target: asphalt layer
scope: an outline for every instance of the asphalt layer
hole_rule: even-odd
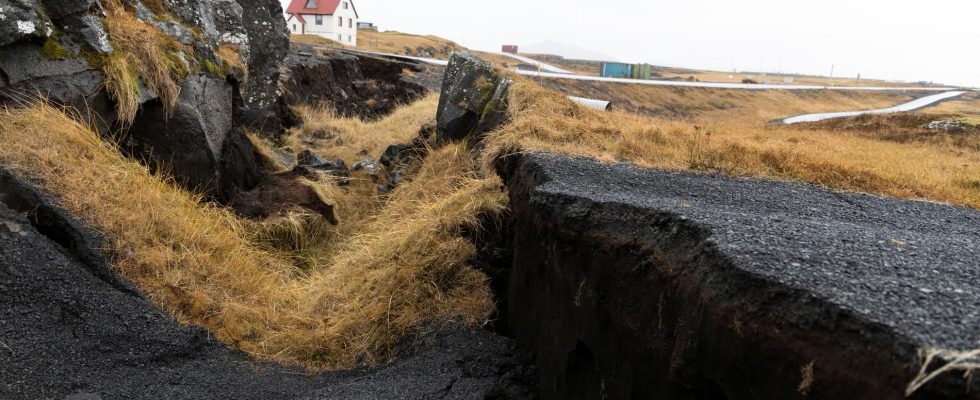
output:
[[[92,272],[70,252],[37,231],[26,218],[8,209],[0,195],[0,398],[5,399],[434,399],[532,398],[524,384],[533,384],[533,371],[517,362],[509,340],[480,329],[443,331],[408,339],[403,358],[380,368],[312,375],[303,370],[258,362],[214,340],[205,329],[177,324],[136,292],[122,289]]]
[[[810,185],[714,175],[639,169],[626,164],[603,164],[590,160],[540,154],[528,157],[543,170],[547,180],[534,189],[539,198],[580,198],[592,203],[624,205],[646,209],[692,223],[711,233],[707,240],[742,271],[770,284],[804,292],[872,325],[884,327],[919,347],[936,347],[960,351],[980,348],[980,211],[922,201],[908,201],[855,193],[837,192]]]

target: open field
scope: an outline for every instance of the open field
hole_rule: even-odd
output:
[[[972,116],[980,116],[980,92],[976,91],[971,91],[966,94],[957,98],[945,101],[932,107],[921,110],[921,112],[939,114],[960,114]]]
[[[832,79],[830,77],[793,74],[779,74],[773,73],[765,74],[753,72],[733,72],[711,71],[682,68],[658,66],[653,66],[652,70],[654,76],[661,79],[699,81],[703,82],[742,83],[746,78],[761,83],[768,81],[772,84],[783,84],[825,86],[867,86],[871,87],[908,86],[938,87],[942,85],[924,85],[905,83],[901,83],[872,79],[863,79],[859,81],[856,77],[836,77]],[[545,54],[523,54],[527,57],[573,71],[579,74],[595,76],[599,74],[601,60],[583,60],[567,59],[560,56]],[[786,82],[786,78],[792,78],[792,83]]]
[[[735,122],[763,124],[775,119],[810,113],[857,110],[883,108],[906,102],[923,94],[904,92],[825,91],[799,90],[792,91],[776,90],[766,90],[754,91],[731,89],[671,87],[587,81],[550,79],[538,81],[546,86],[557,89],[570,95],[613,101],[615,108],[621,111],[666,118],[696,121]]]
[[[466,48],[454,42],[435,36],[427,36],[410,34],[392,31],[380,32],[365,30],[358,30],[358,44],[354,49],[358,50],[439,59],[448,59],[452,52],[466,50]],[[320,45],[339,48],[351,48],[334,41],[313,35],[291,35],[292,42]],[[486,52],[472,51],[493,62],[499,67],[507,69],[516,65],[513,59]]]

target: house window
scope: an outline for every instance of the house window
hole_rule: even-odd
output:
[[[308,0],[306,6],[307,9],[313,9],[318,8],[316,0]]]
[[[343,9],[349,9],[349,3],[347,2],[343,2]]]
[[[292,31],[295,32],[296,32],[297,28],[296,30],[296,24],[293,24],[292,27]]]
[[[348,18],[348,26],[349,28],[353,28],[353,23],[351,18]]]
[[[323,16],[321,15],[316,15],[315,18],[315,24],[318,25],[323,25]]]
[[[343,17],[338,17],[338,26],[343,27]]]
[[[339,34],[338,35],[337,41],[342,41],[342,36],[343,35]]]
[[[348,42],[352,42],[352,36],[348,35]]]

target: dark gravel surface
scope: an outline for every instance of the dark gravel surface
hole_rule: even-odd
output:
[[[511,354],[511,341],[480,329],[433,333],[410,341],[402,359],[378,369],[310,375],[301,370],[258,363],[212,339],[205,329],[181,326],[136,293],[124,291],[95,276],[70,253],[35,230],[26,219],[6,208],[0,195],[0,399],[294,399],[440,399],[525,398],[528,394],[522,385],[532,381],[529,369],[520,365]]]
[[[536,188],[538,193],[585,198],[592,202],[622,204],[656,210],[694,223],[712,232],[708,240],[745,272],[774,284],[808,292],[813,296],[875,325],[885,326],[920,346],[962,350],[980,348],[980,211],[920,201],[907,201],[855,193],[836,192],[809,185],[754,179],[739,179],[722,176],[639,169],[629,165],[613,165],[550,155],[531,155],[532,159],[543,168],[550,181]]]

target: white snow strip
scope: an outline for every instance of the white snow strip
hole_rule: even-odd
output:
[[[925,107],[944,100],[960,96],[966,93],[962,91],[952,91],[928,96],[917,99],[910,102],[898,105],[885,109],[849,112],[821,113],[803,115],[787,118],[781,121],[785,124],[791,124],[803,122],[813,122],[835,118],[850,117],[868,114],[883,114],[912,111]]]
[[[520,61],[527,64],[533,65],[539,68],[541,71],[546,72],[562,74],[575,74],[572,72],[567,70],[526,57],[519,55],[510,53],[496,52],[490,52],[493,54],[509,57]]]

